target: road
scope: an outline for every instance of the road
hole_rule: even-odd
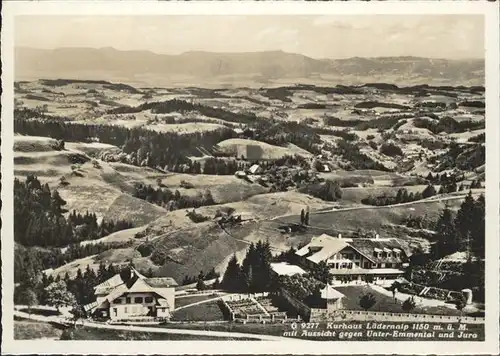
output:
[[[204,337],[211,337],[232,338],[239,339],[243,338],[247,339],[249,338],[268,341],[285,341],[290,342],[304,340],[288,338],[277,336],[257,334],[232,332],[201,330],[177,329],[158,327],[153,327],[130,325],[114,325],[92,322],[86,320],[82,322],[84,326],[92,328],[103,329],[129,331],[155,333],[174,334],[190,335]],[[56,323],[66,325],[68,324],[68,320],[64,318],[56,316],[49,317],[25,313],[20,311],[15,310],[14,315],[21,318],[26,319],[49,323]]]

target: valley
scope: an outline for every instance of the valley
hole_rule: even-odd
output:
[[[16,83],[15,176],[22,181],[31,174],[60,194],[67,211],[90,212],[100,220],[127,220],[134,226],[96,240],[101,244],[117,243],[128,245],[99,253],[90,262],[95,269],[101,263],[132,263],[144,272],[148,270],[180,279],[214,267],[222,274],[229,255],[244,253],[248,243],[267,239],[276,252],[304,244],[317,232],[353,234],[360,228],[394,236],[403,233],[417,239],[421,232],[403,227],[403,220],[409,216],[437,219],[444,206],[457,210],[473,183],[478,185],[471,190],[476,196],[484,192],[484,90],[479,87],[427,86],[400,87],[385,84],[327,87],[300,85],[268,89],[140,88],[102,81],[41,80]],[[128,145],[127,140],[105,137],[97,128],[111,124],[116,134],[129,135],[145,131],[182,137],[180,150],[166,157],[140,142]],[[368,197],[393,196],[403,188],[409,200],[382,207],[370,206],[363,203]],[[311,212],[310,227],[301,233],[284,234],[279,225],[298,223],[302,208]],[[429,174],[457,177],[453,191],[443,191],[441,182],[429,181]],[[216,218],[222,214],[241,216],[242,222],[222,229]],[[326,181],[334,182],[340,194],[323,196],[321,191]],[[34,135],[34,128],[45,123],[56,129],[45,136]],[[88,127],[88,136],[72,135],[70,127]],[[56,273],[76,273],[75,269],[58,266],[43,266],[55,269]],[[433,185],[436,195],[424,198],[420,195],[429,184]],[[153,255],[137,252],[145,244],[152,245]],[[195,221],[186,213],[194,208],[203,221]],[[203,135],[220,132],[221,140]],[[139,195],[138,186],[148,189]],[[194,140],[200,145],[195,147],[189,145]],[[208,193],[210,203],[203,202]]]

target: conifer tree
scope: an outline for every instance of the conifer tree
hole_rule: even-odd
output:
[[[225,272],[221,283],[221,287],[229,291],[241,291],[241,285],[242,279],[240,267],[237,260],[236,255],[233,255],[229,262]]]

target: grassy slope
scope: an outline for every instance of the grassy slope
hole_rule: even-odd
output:
[[[337,290],[347,297],[343,299],[344,307],[345,309],[354,310],[363,310],[359,304],[359,300],[365,293],[372,293],[376,299],[376,304],[369,311],[394,312],[400,313],[403,312],[401,305],[402,302],[398,301],[395,303],[393,298],[380,293],[367,286],[347,286],[345,287],[336,287]],[[460,311],[445,307],[425,307],[417,306],[411,313],[418,313],[444,315],[460,315]]]
[[[175,308],[177,308],[188,305],[194,303],[206,300],[215,298],[217,296],[210,294],[206,294],[204,295],[197,295],[181,297],[177,297],[175,300]]]
[[[431,219],[436,219],[445,207],[445,203],[448,203],[449,207],[453,209],[459,207],[464,198],[460,197],[455,200],[449,200],[445,202],[435,201],[424,201],[416,202],[401,206],[373,207],[368,207],[360,209],[340,211],[334,211],[323,213],[312,213],[310,217],[310,226],[325,227],[337,226],[347,230],[355,231],[359,228],[379,230],[383,225],[392,224],[399,225],[404,217],[409,215],[416,216],[423,216],[424,214]],[[283,217],[278,220],[282,222],[296,222],[300,220],[298,215]]]
[[[219,143],[218,147],[224,151],[236,154],[238,149],[248,146],[259,146],[261,150],[260,159],[277,159],[282,157],[286,155],[293,155],[297,154],[307,158],[312,156],[311,153],[293,145],[289,145],[288,147],[283,147],[271,145],[263,142],[253,140],[241,139],[229,139]]]
[[[14,320],[14,339],[17,340],[48,339],[59,339],[60,335],[62,334],[62,330],[57,328],[52,325],[48,323],[44,323],[35,321],[21,320]]]

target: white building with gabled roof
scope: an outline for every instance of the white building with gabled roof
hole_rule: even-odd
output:
[[[398,240],[393,238],[381,238],[377,236],[376,238],[350,238],[334,237],[324,234],[312,239],[311,242],[296,252],[303,266],[312,269],[321,262],[326,263],[333,278],[333,284],[342,280],[357,281],[366,281],[370,280],[379,281],[391,281],[403,275],[408,256],[405,250]],[[368,280],[366,276],[370,276]]]
[[[147,278],[133,268],[129,268],[129,274],[126,272],[117,274],[93,288],[96,297],[96,301],[84,306],[86,313],[99,318],[124,321],[136,318],[165,319],[170,318],[172,312],[175,308],[175,287],[177,284],[175,280],[169,277],[161,278]]]

